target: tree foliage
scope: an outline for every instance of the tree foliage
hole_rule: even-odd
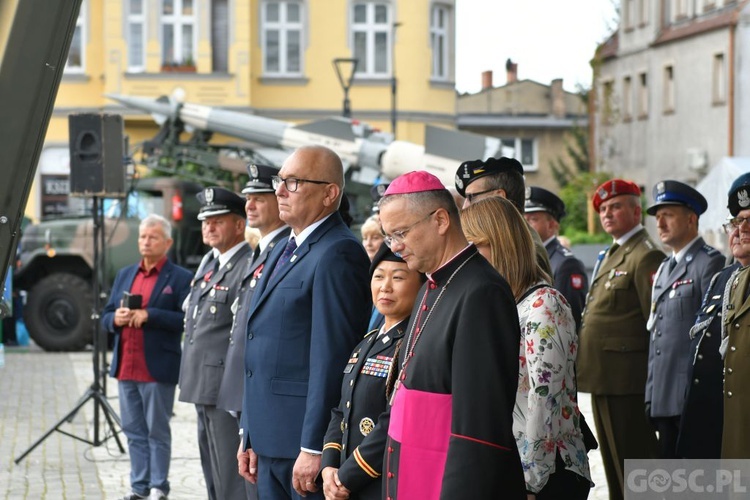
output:
[[[577,175],[569,180],[568,184],[560,190],[559,195],[565,204],[567,215],[561,222],[561,233],[574,240],[576,234],[584,234],[588,233],[589,210],[593,210],[591,200],[597,186],[612,178],[610,174],[603,172],[592,173],[584,172]],[[598,221],[598,217],[594,215],[593,233],[603,233]],[[576,243],[581,241],[572,241]]]

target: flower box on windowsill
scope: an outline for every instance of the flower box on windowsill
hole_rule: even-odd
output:
[[[161,68],[161,72],[165,72],[188,73],[195,73],[197,68],[193,65],[176,65],[164,64]]]

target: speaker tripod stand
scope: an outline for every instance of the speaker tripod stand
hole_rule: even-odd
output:
[[[92,313],[93,325],[93,368],[94,378],[93,382],[81,397],[73,408],[19,456],[15,460],[15,464],[19,463],[48,437],[56,431],[72,438],[97,447],[103,444],[110,438],[114,438],[121,453],[125,453],[125,449],[119,437],[117,428],[121,426],[120,418],[109,403],[106,396],[106,379],[102,378],[103,367],[106,367],[107,344],[101,328],[99,312],[101,308],[100,293],[103,273],[105,268],[103,251],[104,247],[103,208],[102,200],[94,195],[93,200],[93,250],[94,270],[92,279],[94,296],[94,301]],[[93,439],[77,436],[61,428],[66,422],[71,423],[75,416],[90,400],[94,403]],[[102,434],[100,424],[103,416],[109,430],[109,434]]]

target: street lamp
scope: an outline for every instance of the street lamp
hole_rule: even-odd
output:
[[[335,58],[333,62],[336,73],[342,88],[344,90],[343,113],[342,117],[351,118],[351,110],[349,96],[349,90],[353,83],[358,61],[356,58]]]

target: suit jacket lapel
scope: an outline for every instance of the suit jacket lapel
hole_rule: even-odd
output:
[[[217,272],[213,273],[207,283],[206,287],[200,289],[200,295],[202,296],[208,293],[213,287],[213,285],[221,281],[225,274],[231,271],[242,259],[246,259],[250,249],[249,245],[245,244],[231,257],[229,261],[222,266]]]
[[[339,224],[344,224],[338,213],[334,213],[309,235],[299,247],[295,251],[292,259],[271,278],[272,272],[264,272],[259,285],[262,293],[253,295],[249,317],[253,314],[255,310],[268,296],[283,277],[307,255],[314,244],[333,227]],[[273,270],[283,251],[288,239],[284,238],[276,247],[269,257],[266,264],[268,270]]]

